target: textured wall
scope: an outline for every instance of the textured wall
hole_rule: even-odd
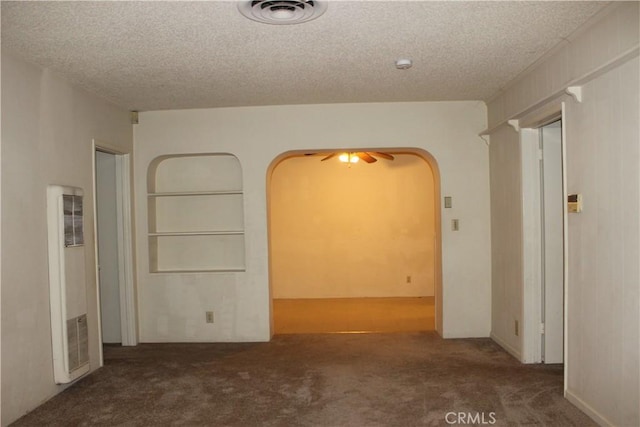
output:
[[[523,256],[522,209],[521,153],[519,135],[510,126],[503,126],[491,136],[490,152],[491,202],[492,282],[492,324],[491,333],[492,337],[517,357],[521,357],[522,345],[521,337],[515,334],[514,322],[518,321],[522,327]]]
[[[567,397],[602,424],[625,425],[640,425],[640,402],[639,288],[638,263],[640,258],[638,220],[639,181],[640,183],[638,88],[639,3],[622,2],[614,4],[587,27],[576,33],[554,53],[532,68],[487,105],[490,127],[497,126],[502,120],[522,118],[520,113],[546,107],[537,103],[562,91],[567,83],[578,81],[583,87],[583,100],[581,104],[566,96],[560,99],[566,101],[565,134],[567,193],[582,193],[585,200],[585,212],[568,216],[568,228],[567,340],[566,353]],[[493,330],[509,330],[510,321],[500,311],[504,305],[493,307]],[[493,241],[493,254],[505,253],[518,245],[514,238],[509,241]],[[510,165],[491,162],[491,175],[514,175]],[[504,273],[494,260],[494,291],[502,288]],[[507,205],[507,196],[492,189],[492,205]],[[493,211],[492,225],[506,213]],[[510,306],[521,304],[514,292]],[[510,205],[511,215],[517,215],[518,205]]]
[[[2,424],[7,424],[60,391],[62,387],[56,386],[53,379],[49,306],[46,206],[47,184],[61,184],[81,187],[84,191],[87,300],[91,369],[99,367],[99,350],[94,242],[92,222],[93,212],[92,139],[96,138],[110,143],[125,152],[132,150],[132,129],[128,113],[75,88],[52,74],[18,60],[3,51],[2,56],[2,335]]]
[[[640,249],[640,193],[639,62],[637,58],[584,86],[585,98],[582,104],[569,104],[566,123],[567,139],[567,189],[569,194],[578,193],[583,194],[584,210],[581,214],[570,214],[568,224],[569,245],[568,322],[568,391],[614,425],[640,425],[640,276],[639,271]]]
[[[433,103],[345,104],[211,109],[149,112],[141,114],[140,124],[135,126],[137,219],[140,320],[142,341],[232,341],[267,340],[270,336],[270,302],[267,215],[267,172],[272,161],[281,154],[293,150],[334,149],[348,147],[390,148],[411,147],[426,150],[435,158],[440,172],[442,195],[454,196],[454,208],[442,210],[442,298],[444,336],[488,336],[490,327],[490,249],[488,148],[477,135],[486,125],[486,108],[481,102],[441,102]],[[238,273],[149,274],[147,236],[146,172],[150,163],[157,156],[175,153],[210,153],[225,152],[233,154],[240,160],[243,173],[246,257],[246,271]],[[206,310],[216,311],[216,324],[204,323]],[[460,218],[461,231],[451,232],[450,218]]]

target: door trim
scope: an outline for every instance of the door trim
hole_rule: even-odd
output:
[[[119,267],[121,327],[122,346],[133,346],[137,345],[135,297],[134,288],[132,229],[131,206],[130,154],[116,154],[116,179],[117,215],[119,220],[117,222]]]
[[[94,241],[96,282],[99,288],[100,284],[98,265],[97,211],[96,182],[96,152],[100,151],[115,155],[116,165],[116,187],[117,235],[119,274],[121,332],[122,346],[134,346],[138,344],[135,290],[134,281],[133,242],[132,227],[130,153],[126,153],[106,142],[94,139],[92,145],[93,188],[94,192],[93,202],[94,226]],[[97,292],[98,328],[99,342],[102,344],[101,307],[100,292]],[[100,366],[103,366],[103,358],[102,345],[100,346]]]
[[[539,157],[539,135],[542,127],[560,119],[565,124],[565,101],[551,103],[544,106],[521,119],[520,139],[522,155],[523,235],[523,262],[524,276],[522,317],[523,321],[522,354],[521,362],[526,363],[542,363],[542,337],[540,333],[542,294],[543,253],[541,203],[541,190]],[[568,237],[566,203],[564,204],[563,215],[563,238],[564,242],[563,263],[563,290],[564,304],[563,323],[564,345],[564,385],[566,390],[568,365],[567,336],[567,319],[568,257]],[[567,198],[566,175],[566,127],[562,125],[562,183],[563,201]]]

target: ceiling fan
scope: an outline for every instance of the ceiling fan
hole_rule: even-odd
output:
[[[360,159],[367,163],[372,163],[376,162],[378,157],[389,160],[394,160],[393,156],[389,154],[381,152],[337,152],[329,154],[320,161],[325,161],[330,159],[338,155],[340,161],[346,163],[356,163]]]

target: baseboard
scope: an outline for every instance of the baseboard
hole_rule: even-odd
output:
[[[456,330],[452,332],[451,330],[444,331],[443,338],[448,339],[454,339],[477,338],[489,338],[490,330],[474,329],[472,330]]]
[[[567,389],[564,394],[566,399],[575,406],[587,415],[597,423],[602,426],[613,426],[614,424],[584,401],[571,391],[572,390]]]
[[[504,349],[519,361],[523,362],[522,361],[522,357],[521,352],[510,345],[498,337],[492,332],[491,331],[490,338],[493,340]]]

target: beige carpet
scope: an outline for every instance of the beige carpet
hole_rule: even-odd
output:
[[[591,420],[562,397],[562,366],[522,365],[488,339],[444,340],[432,333],[287,335],[277,336],[270,343],[242,344],[147,344],[136,347],[105,347],[106,366],[71,387],[17,422],[16,426],[321,426],[373,427],[378,426],[447,426],[446,420],[462,412],[467,418],[484,416],[486,422],[494,418],[496,426],[593,426]]]
[[[279,334],[366,332],[408,332],[431,331],[435,330],[435,313],[433,297],[396,297],[392,298],[341,298],[319,299],[273,299],[274,333]]]

